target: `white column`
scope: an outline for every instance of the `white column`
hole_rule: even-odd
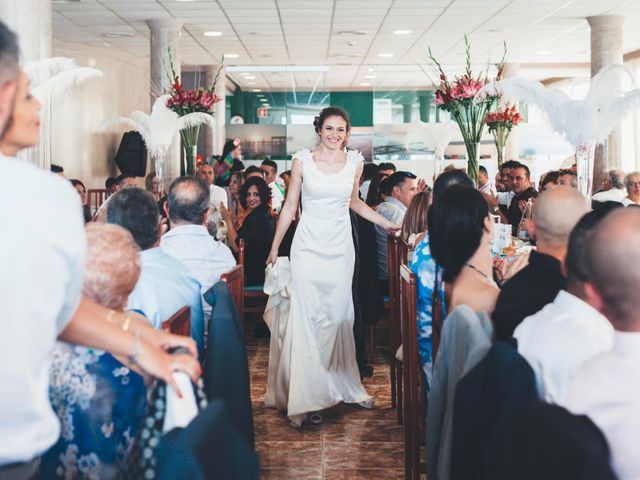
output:
[[[146,22],[150,30],[150,73],[151,91],[159,95],[169,90],[172,81],[167,74],[170,70],[169,50],[171,54],[171,59],[176,75],[181,75],[181,63],[180,44],[183,21],[175,19],[153,19]],[[168,183],[180,175],[181,150],[179,134],[175,136],[174,142],[167,155],[166,164],[166,179]]]
[[[513,127],[508,137],[505,152],[506,157],[503,161],[514,160],[518,161],[519,136],[518,127]],[[504,78],[508,78],[517,76],[519,71],[519,63],[506,63],[503,73]]]
[[[225,123],[226,109],[226,76],[225,67],[222,66],[215,89],[215,92],[222,100],[214,105],[215,127],[206,126],[205,148],[205,152],[208,158],[212,155],[220,155],[224,146],[226,135],[226,127]],[[207,87],[212,84],[218,71],[219,65],[210,65],[206,67],[206,83]]]
[[[21,54],[21,63],[28,63],[38,60],[51,57],[52,41],[52,0],[1,0],[0,5],[0,18],[6,24],[18,35]]]
[[[591,77],[595,76],[602,67],[613,64],[623,64],[623,27],[624,17],[613,15],[601,15],[586,18],[591,28]],[[607,158],[605,158],[603,146],[597,146],[595,155],[593,183],[595,189],[600,185],[606,170],[613,168],[620,168],[622,164],[622,144],[621,140],[622,132],[621,126],[617,126],[609,136],[607,143]]]

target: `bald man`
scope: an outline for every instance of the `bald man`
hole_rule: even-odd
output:
[[[597,227],[588,250],[587,260],[592,276],[588,289],[593,304],[611,323],[615,329],[613,350],[595,357],[585,364],[578,372],[569,390],[567,406],[572,412],[589,416],[604,434],[610,447],[613,467],[620,480],[640,479],[640,457],[637,443],[640,436],[640,336],[640,310],[638,306],[638,293],[640,289],[640,271],[637,267],[640,262],[640,209],[619,209],[609,214]]]
[[[564,186],[559,186],[540,195],[534,205],[532,235],[536,241],[537,249],[531,253],[528,266],[512,277],[503,287],[498,298],[493,315],[493,319],[498,339],[503,340],[510,339],[516,327],[527,317],[537,312],[554,300],[559,291],[566,287],[566,280],[561,268],[566,256],[569,235],[579,220],[588,210],[587,201],[577,190]]]

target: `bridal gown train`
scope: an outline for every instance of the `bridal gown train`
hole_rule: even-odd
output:
[[[362,160],[361,153],[348,150],[345,166],[337,173],[327,174],[319,170],[314,162],[310,151],[305,149],[293,155],[299,160],[302,172],[302,213],[291,247],[291,291],[289,317],[279,339],[272,339],[271,350],[275,340],[278,344],[279,355],[270,355],[269,376],[265,404],[287,412],[292,424],[299,426],[306,413],[325,409],[342,402],[359,404],[370,409],[374,401],[366,392],[360,380],[353,333],[354,311],[352,299],[352,281],[355,257],[349,212],[349,205],[357,166]]]

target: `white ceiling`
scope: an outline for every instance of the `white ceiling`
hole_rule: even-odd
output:
[[[225,60],[226,65],[265,65],[330,66],[330,72],[255,73],[256,80],[246,80],[238,71],[230,75],[233,81],[244,89],[294,89],[301,90],[346,88],[379,90],[429,87],[436,74],[426,52],[429,45],[447,71],[461,71],[465,65],[463,34],[469,34],[476,68],[485,68],[488,62],[497,62],[502,54],[502,42],[506,41],[508,49],[507,61],[521,64],[520,73],[535,79],[554,77],[588,75],[590,32],[585,17],[606,14],[626,16],[624,27],[624,53],[640,50],[640,0],[224,0],[83,0],[78,3],[53,3],[53,36],[59,40],[115,48],[140,58],[149,57],[149,32],[145,20],[157,18],[177,18],[185,21],[181,47],[182,61],[185,66],[216,64],[224,53],[235,53],[239,58]],[[217,37],[204,37],[204,31],[219,31],[224,35]],[[115,33],[131,34],[129,37],[109,38],[104,36]],[[393,35],[394,30],[411,30],[409,35]],[[380,58],[379,53],[394,53],[392,58]],[[372,87],[359,85],[366,82]]]

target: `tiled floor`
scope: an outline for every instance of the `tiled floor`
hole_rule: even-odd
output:
[[[267,380],[269,345],[269,339],[257,339],[252,336],[253,324],[247,323],[247,339],[257,451],[260,457],[262,479],[317,479],[346,480],[375,479],[401,480],[404,474],[403,429],[397,424],[395,410],[390,407],[389,367],[385,357],[377,355],[374,376],[364,380],[365,388],[377,400],[373,410],[344,405],[337,406],[325,412],[323,425],[305,425],[299,430],[290,427],[286,416],[272,409],[265,409],[263,399]]]

